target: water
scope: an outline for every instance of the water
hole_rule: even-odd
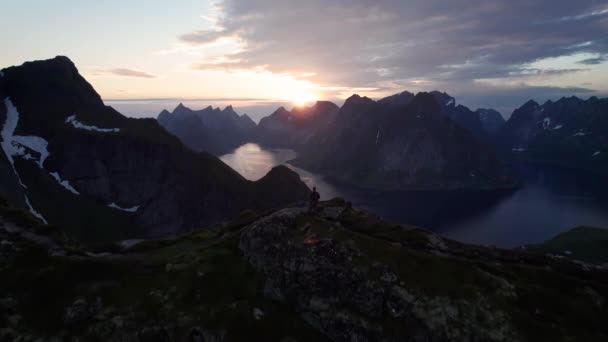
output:
[[[358,189],[329,181],[320,175],[286,164],[290,168],[297,172],[309,187],[316,186],[323,200],[339,196],[351,201],[354,206],[368,210],[392,222],[422,226],[459,241],[505,247],[512,247],[543,241],[578,225],[585,225],[608,228],[608,182],[604,179],[575,171],[530,165],[517,168],[524,182],[523,188],[513,191],[492,192],[470,191],[395,192],[390,193]],[[220,158],[247,179],[256,180],[262,177],[274,166],[284,164],[296,156],[294,151],[286,149],[265,149],[256,144],[249,143]]]

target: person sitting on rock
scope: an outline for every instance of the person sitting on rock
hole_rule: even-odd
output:
[[[309,213],[315,213],[317,210],[318,203],[320,199],[320,194],[317,192],[316,187],[313,187],[313,190],[309,198]]]

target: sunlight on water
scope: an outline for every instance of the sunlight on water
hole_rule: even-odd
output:
[[[323,200],[340,196],[340,192],[333,186],[325,181],[322,176],[307,171],[288,164],[287,161],[294,159],[297,155],[293,150],[287,149],[265,149],[254,143],[247,143],[237,148],[231,153],[221,156],[220,159],[248,180],[257,180],[261,178],[275,166],[280,165],[285,165],[299,174],[302,180],[309,188],[316,187],[320,194]]]

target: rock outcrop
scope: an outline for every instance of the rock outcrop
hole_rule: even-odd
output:
[[[291,207],[264,213],[247,212],[225,225],[165,239],[132,241],[126,244],[100,246],[93,251],[82,248],[58,229],[39,225],[35,219],[25,213],[8,209],[0,203],[0,311],[0,340],[181,341],[492,341],[603,341],[608,337],[607,322],[608,271],[605,265],[582,263],[573,255],[558,256],[520,249],[510,250],[462,244],[416,227],[392,225],[337,199],[321,203],[319,215],[308,215],[305,208]]]

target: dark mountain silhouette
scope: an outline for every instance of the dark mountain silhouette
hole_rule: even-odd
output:
[[[80,237],[97,240],[123,238],[135,236],[159,236],[221,221],[247,208],[272,207],[305,198],[309,191],[296,174],[283,167],[278,167],[257,183],[248,181],[209,153],[196,153],[188,149],[176,138],[167,132],[153,119],[129,119],[105,105],[90,84],[80,75],[72,62],[64,56],[48,60],[25,63],[21,66],[6,68],[0,80],[0,121],[2,125],[2,152],[0,156],[0,196],[6,198],[15,206],[28,209],[47,223],[61,225]],[[221,115],[233,116],[228,107]],[[291,191],[273,192],[279,186]]]
[[[480,108],[475,111],[479,117],[481,124],[483,128],[489,135],[494,137],[499,133],[506,122],[504,118],[497,110],[491,109]]]
[[[444,92],[434,91],[429,93],[436,99],[440,106],[440,113],[446,116],[462,127],[472,132],[475,136],[484,141],[489,141],[492,137],[496,135],[504,123],[504,119],[497,111],[490,109],[479,109],[474,112],[465,106],[457,104],[455,98]],[[378,103],[396,106],[407,106],[416,96],[412,93],[405,91],[404,92],[389,96],[378,100]]]
[[[386,101],[378,102],[356,95],[351,96],[340,109],[335,118],[326,128],[320,131],[302,148],[294,164],[304,168],[320,172],[337,180],[360,186],[386,190],[407,189],[445,189],[510,187],[515,185],[513,178],[496,157],[492,149],[448,117],[445,113],[445,107],[450,105],[447,101],[439,102],[437,94],[419,93],[405,106],[396,106]]]
[[[262,119],[259,124],[256,131],[256,140],[261,143],[268,146],[297,148],[308,141],[318,130],[325,126],[333,120],[339,108],[338,106],[331,102],[325,101],[318,101],[314,105],[307,107],[296,107],[289,111],[283,107],[279,108],[269,116]]]
[[[171,133],[178,137],[185,145],[195,151],[205,151],[217,155],[224,154],[244,143],[252,140],[256,125],[247,114],[240,115],[235,112],[232,106],[228,106],[222,110],[210,106],[201,110],[193,110],[180,103],[171,113],[164,109],[159,115],[157,119],[159,123]]]
[[[557,101],[548,101],[542,105],[531,100],[519,108],[515,110],[501,131],[499,138],[500,145],[505,153],[515,160],[540,162],[563,165],[576,168],[582,168],[598,172],[608,171],[608,99],[599,99],[593,96],[586,101],[576,97],[564,97]]]

